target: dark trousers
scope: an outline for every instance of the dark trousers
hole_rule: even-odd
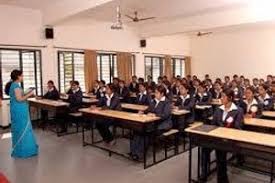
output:
[[[113,121],[101,119],[98,119],[96,122],[96,127],[98,130],[101,136],[106,143],[108,143],[114,140],[113,134],[111,132],[109,128],[109,127],[113,125]]]
[[[208,173],[209,173],[210,161],[210,156],[212,149],[206,148],[202,148],[201,151],[201,166],[202,174],[201,178],[203,181],[207,181]]]
[[[42,108],[41,113],[41,118],[43,122],[46,122],[48,119],[48,111],[47,110],[43,110]]]

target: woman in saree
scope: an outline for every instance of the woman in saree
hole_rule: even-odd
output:
[[[6,85],[5,92],[7,94],[10,96],[10,106],[11,122],[12,144],[12,149],[11,156],[14,158],[27,158],[38,155],[38,146],[35,139],[32,128],[29,112],[29,107],[27,101],[28,98],[34,96],[33,90],[30,90],[26,93],[24,93],[20,85],[23,81],[23,76],[22,71],[16,70],[11,71],[11,81]]]

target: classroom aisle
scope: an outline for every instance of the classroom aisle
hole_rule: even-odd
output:
[[[10,139],[0,140],[0,171],[2,172],[10,179],[11,183],[47,183],[51,182],[66,183],[89,183],[93,182],[98,183],[112,183],[116,182],[121,183],[129,183],[129,179],[133,183],[182,183],[187,182],[188,164],[187,153],[175,157],[149,169],[143,171],[142,164],[137,164],[117,156],[108,157],[107,153],[91,147],[82,147],[81,142],[81,134],[62,137],[56,137],[53,133],[46,131],[36,130],[36,133],[40,147],[40,152],[39,157],[23,160],[15,160],[11,159],[9,154],[10,144]],[[229,174],[232,178],[232,182],[256,183],[266,181],[268,182],[268,178],[248,172],[242,172],[242,176],[239,175],[239,171],[235,169],[229,171]],[[215,177],[212,176],[210,182],[216,182]]]

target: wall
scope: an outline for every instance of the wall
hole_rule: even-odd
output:
[[[268,25],[252,25],[214,32],[212,35],[200,37],[192,37],[191,40],[192,73],[203,77],[207,73],[214,77],[222,77],[226,75],[243,74],[248,78],[259,77],[264,77],[268,74],[275,74],[274,67],[275,69],[275,27],[270,24]]]

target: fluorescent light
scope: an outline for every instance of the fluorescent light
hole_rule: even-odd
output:
[[[250,1],[249,2],[249,6],[251,10],[252,15],[256,17],[260,20],[262,21],[266,21],[275,19],[275,0],[252,0]]]
[[[9,131],[9,133],[6,133],[2,134],[1,139],[7,139],[12,137],[12,135]]]

